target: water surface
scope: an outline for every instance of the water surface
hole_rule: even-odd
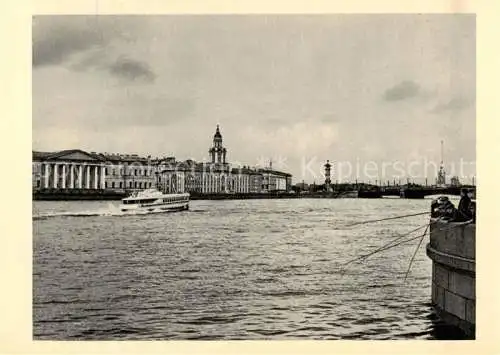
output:
[[[431,262],[425,255],[425,240],[415,258],[407,282],[403,280],[418,240],[377,254],[362,263],[352,263],[341,273],[340,264],[363,253],[369,252],[398,236],[427,223],[427,216],[421,216],[350,227],[346,225],[359,221],[427,211],[429,200],[379,199],[292,199],[282,200],[193,201],[188,212],[123,216],[117,209],[117,202],[57,202],[37,201],[33,202],[33,315],[34,339],[386,339],[434,339],[445,329],[438,323],[430,305],[431,285]]]

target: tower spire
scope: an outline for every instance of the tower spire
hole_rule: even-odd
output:
[[[445,164],[444,163],[443,156],[443,146],[444,142],[445,141],[441,140],[441,165]]]
[[[221,163],[226,164],[226,156],[227,150],[223,146],[223,141],[222,136],[220,132],[219,124],[217,124],[216,127],[216,131],[213,138],[213,146],[209,149],[209,153],[211,158],[212,163]]]
[[[438,184],[436,185],[445,186],[446,184],[446,173],[444,167],[443,148],[444,141],[442,139],[441,142],[441,161],[439,169],[436,183]]]

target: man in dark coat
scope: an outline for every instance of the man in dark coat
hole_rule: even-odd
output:
[[[466,189],[462,189],[461,192],[461,200],[460,200],[457,212],[456,220],[459,221],[467,221],[471,219],[472,218],[471,207],[471,200],[469,196],[468,195],[468,190]]]
[[[432,202],[431,207],[431,217],[439,217],[444,220],[453,220],[457,212],[455,207],[451,201],[445,196],[441,196]]]

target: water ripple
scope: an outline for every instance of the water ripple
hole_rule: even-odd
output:
[[[353,257],[383,245],[396,235],[402,234],[427,222],[423,216],[401,221],[397,220],[351,228],[344,227],[353,222],[427,210],[427,201],[351,200],[298,200],[193,201],[190,211],[185,213],[121,216],[109,202],[55,202],[35,201],[33,205],[33,330],[35,339],[263,339],[428,339],[454,336],[437,318],[430,304],[431,264],[424,252],[418,253],[407,282],[402,282],[414,245],[389,250],[362,263],[352,264],[340,274],[339,265]]]

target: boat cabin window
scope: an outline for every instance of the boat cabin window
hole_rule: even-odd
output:
[[[182,196],[177,196],[175,197],[165,198],[164,197],[163,202],[168,203],[187,201],[186,197]]]
[[[126,204],[144,204],[151,203],[157,200],[156,198],[148,198],[150,199],[146,199],[124,200],[123,203]]]

